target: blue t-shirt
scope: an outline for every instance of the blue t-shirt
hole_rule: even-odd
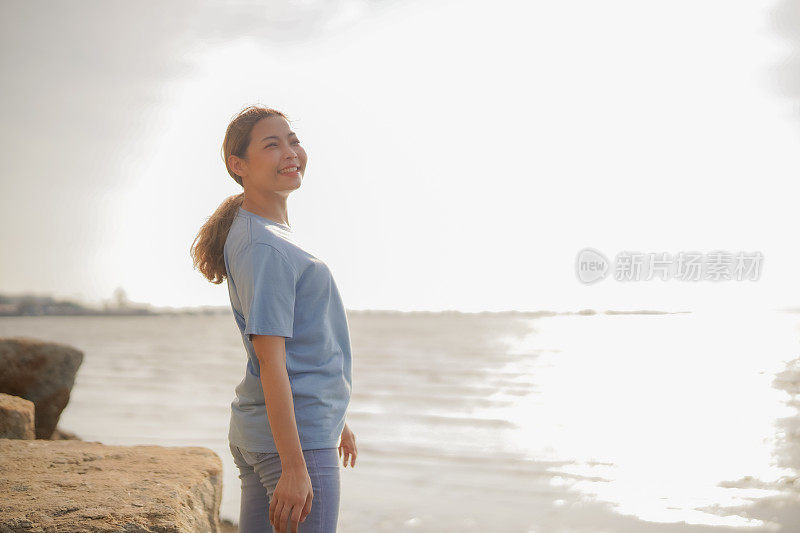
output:
[[[260,377],[260,367],[251,339],[252,334],[285,336],[287,371],[293,398],[295,417],[302,449],[337,447],[351,395],[352,369],[349,329],[344,307],[337,287],[327,265],[299,245],[290,227],[252,213],[240,207],[225,242],[224,255],[231,306],[247,353],[247,366],[244,378],[235,389],[236,397],[232,404],[228,441],[246,450],[258,452],[277,452],[268,419]]]

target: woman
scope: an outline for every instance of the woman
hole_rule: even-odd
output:
[[[338,518],[340,481],[338,457],[354,466],[357,454],[354,435],[344,421],[350,398],[352,365],[348,324],[339,291],[327,266],[297,243],[288,219],[287,197],[300,187],[308,158],[283,112],[253,105],[240,112],[228,126],[222,148],[228,173],[245,191],[225,200],[199,231],[192,248],[193,264],[214,284],[226,279],[234,318],[240,330],[247,355],[246,375],[235,389],[228,439],[241,482],[240,532],[295,531],[335,532]]]

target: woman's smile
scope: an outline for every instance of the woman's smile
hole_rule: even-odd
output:
[[[293,177],[299,177],[300,174],[298,166],[292,166],[278,171],[279,174],[288,176]]]

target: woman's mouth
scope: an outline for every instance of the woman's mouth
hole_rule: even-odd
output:
[[[299,167],[295,166],[291,166],[293,167],[288,167],[285,169],[279,170],[278,173],[283,175],[292,176],[299,175]]]

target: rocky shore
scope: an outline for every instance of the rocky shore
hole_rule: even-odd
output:
[[[0,532],[94,532],[229,533],[237,531],[236,525],[218,519],[222,490],[222,460],[212,450],[203,447],[113,446],[81,440],[75,435],[56,426],[66,404],[84,354],[73,347],[26,338],[0,338],[0,511]]]

